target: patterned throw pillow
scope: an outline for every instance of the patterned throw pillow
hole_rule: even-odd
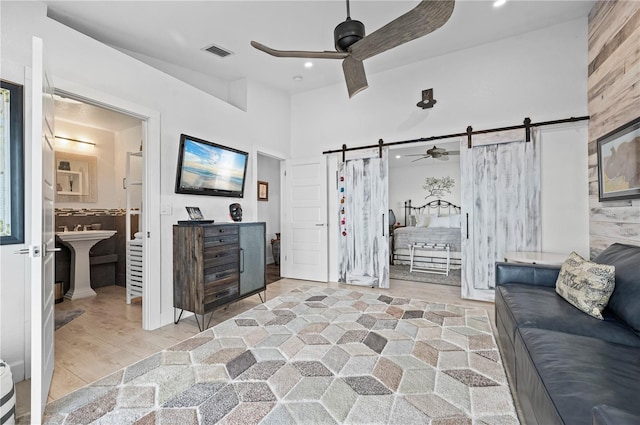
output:
[[[582,311],[596,318],[603,320],[602,312],[607,304],[615,286],[615,266],[600,264],[587,261],[573,251],[562,266],[556,284],[556,292],[568,302]]]

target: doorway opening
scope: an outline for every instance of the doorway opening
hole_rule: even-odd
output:
[[[55,167],[56,189],[55,204],[56,210],[55,221],[56,231],[116,230],[115,235],[96,242],[89,251],[90,287],[86,286],[86,291],[113,285],[126,287],[126,304],[142,296],[142,272],[141,255],[142,227],[143,153],[142,149],[144,121],[139,118],[64,96],[56,95],[54,99],[55,107]],[[72,282],[73,271],[78,269],[79,257],[72,261],[72,247],[62,242],[62,251],[56,254],[56,269],[57,301],[63,293],[67,299],[78,299],[86,295],[78,288],[82,282]]]
[[[77,252],[72,255],[73,246],[61,240],[67,236],[59,234],[55,244],[62,249],[56,253],[55,280],[56,284],[55,327],[55,373],[49,395],[56,399],[57,377],[65,377],[59,386],[60,391],[68,392],[71,387],[67,377],[74,377],[79,387],[104,375],[104,368],[113,368],[113,351],[126,344],[122,337],[135,338],[136,333],[143,329],[145,316],[149,315],[148,304],[144,302],[143,289],[146,276],[143,270],[145,225],[148,221],[148,212],[143,208],[145,196],[145,159],[144,150],[147,134],[147,119],[61,91],[54,94],[55,112],[55,232],[116,231],[113,235],[97,241],[89,250],[88,263],[90,282],[86,287],[98,295],[83,294],[77,290],[80,283],[71,280],[78,276]],[[69,325],[75,320],[84,326]],[[125,349],[121,357],[127,358]]]
[[[389,148],[389,215],[396,218],[389,225],[391,259],[390,278],[456,286],[461,286],[461,233],[460,210],[452,207],[437,208],[434,204],[440,199],[443,204],[452,204],[461,208],[461,193],[460,142],[457,138],[439,142],[437,145],[420,143],[406,147]],[[426,249],[416,251],[422,258],[423,264],[417,263],[412,272],[409,245],[422,242],[427,243],[437,242],[449,245],[449,261],[445,252]],[[435,193],[425,188],[427,179],[436,179],[440,182],[447,178],[452,178],[453,186],[443,192]],[[433,205],[422,210],[415,209],[427,204]],[[440,269],[445,269],[449,266],[446,274]],[[407,208],[409,201],[412,208]]]
[[[284,159],[278,155],[266,153],[261,151],[256,151],[255,169],[258,182],[256,201],[256,220],[266,223],[266,284],[280,280],[281,275],[282,207],[281,189],[282,183],[281,177],[284,169]]]

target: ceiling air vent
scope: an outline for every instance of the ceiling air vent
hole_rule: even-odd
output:
[[[212,45],[203,49],[215,55],[223,58],[232,54],[234,53],[230,51],[218,46],[214,44],[212,44]]]

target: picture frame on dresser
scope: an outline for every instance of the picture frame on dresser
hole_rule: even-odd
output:
[[[186,206],[188,207],[185,207],[188,213],[190,220],[202,220],[205,218],[204,217],[199,207],[192,207]]]
[[[640,116],[630,122],[597,139],[598,177],[599,202],[607,201],[640,198]]]

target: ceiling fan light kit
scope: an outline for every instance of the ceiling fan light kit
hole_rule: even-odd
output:
[[[350,18],[349,0],[347,0],[347,19],[334,28],[334,40],[336,51],[289,51],[273,49],[255,41],[251,41],[251,45],[255,48],[276,57],[314,58],[321,59],[343,59],[343,70],[348,92],[350,98],[368,87],[363,62],[364,60],[410,41],[431,33],[445,24],[452,15],[456,0],[422,0],[416,7],[370,34],[365,36],[364,23]]]

